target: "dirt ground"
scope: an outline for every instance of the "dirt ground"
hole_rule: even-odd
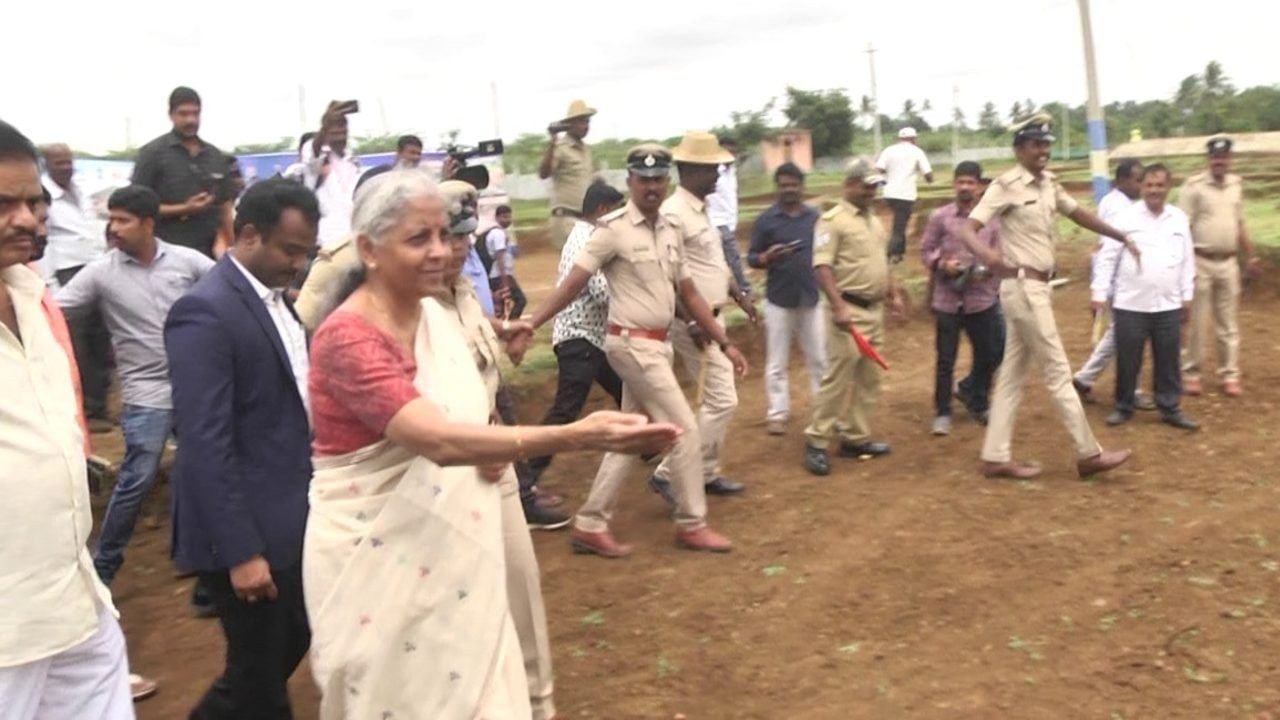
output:
[[[1075,479],[1069,441],[1041,388],[1028,391],[1019,416],[1015,453],[1045,463],[1043,478],[1025,483],[986,481],[975,473],[982,430],[959,412],[952,437],[930,437],[933,321],[917,307],[909,324],[891,331],[876,436],[895,444],[891,457],[873,461],[837,460],[831,477],[812,478],[800,467],[808,408],[806,377],[797,357],[792,368],[794,418],[785,438],[764,433],[763,331],[748,327],[736,331],[752,362],[728,445],[725,473],[750,485],[744,497],[710,499],[710,521],[738,543],[732,555],[713,556],[677,551],[663,503],[648,491],[639,472],[624,495],[615,532],[638,551],[622,562],[571,555],[565,533],[536,533],[556,665],[558,705],[565,719],[994,718],[1269,718],[1280,715],[1280,521],[1280,487],[1276,483],[1279,348],[1269,327],[1279,292],[1273,271],[1245,297],[1242,315],[1246,398],[1230,401],[1215,391],[1186,401],[1186,412],[1205,426],[1199,435],[1181,434],[1144,413],[1120,430],[1104,427],[1105,404],[1087,408],[1103,445],[1137,450],[1130,465],[1095,483]],[[168,557],[167,492],[160,486],[115,586],[135,670],[158,678],[162,692],[137,707],[143,720],[183,718],[221,666],[223,645],[216,621],[191,620],[186,604],[191,580],[175,579]],[[1090,337],[1086,283],[1076,280],[1057,292],[1058,319],[1073,365],[1084,361]],[[544,480],[574,508],[583,499],[599,459],[579,454],[557,459]],[[546,289],[532,277],[555,269],[554,256],[529,243],[520,263],[534,303]],[[315,717],[317,696],[304,665],[292,682],[298,718]],[[522,416],[536,422],[554,385],[544,383],[521,398]],[[1086,248],[1077,245],[1062,251],[1062,266],[1078,279],[1086,277]],[[99,436],[101,453],[119,456],[119,439]]]

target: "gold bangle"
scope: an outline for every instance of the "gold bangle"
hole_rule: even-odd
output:
[[[517,462],[523,462],[525,459],[522,436],[518,426],[511,426],[516,447]]]

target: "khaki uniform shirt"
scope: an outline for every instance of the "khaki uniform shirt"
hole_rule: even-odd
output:
[[[1232,253],[1238,250],[1240,225],[1243,217],[1243,203],[1242,180],[1237,174],[1227,174],[1221,186],[1214,181],[1211,174],[1207,171],[1192,176],[1186,181],[1180,192],[1179,206],[1188,216],[1195,248],[1214,253]]]
[[[575,265],[590,273],[603,271],[609,287],[609,321],[620,326],[639,329],[667,329],[675,316],[677,282],[690,277],[684,263],[679,237],[667,220],[660,213],[655,226],[650,226],[641,211],[629,200],[624,207],[603,217],[582,251],[575,260]]]
[[[578,213],[582,211],[585,193],[590,184],[593,174],[592,160],[590,150],[584,142],[566,134],[556,139],[552,162],[550,204],[551,208],[566,208]]]
[[[1065,191],[1052,173],[1045,171],[1039,180],[1023,166],[1019,165],[997,176],[969,216],[985,225],[998,216],[1001,222],[1001,246],[1005,262],[1014,267],[1025,267],[1047,273],[1053,270],[1055,263],[1054,254],[1057,236],[1056,217],[1058,213],[1068,215],[1079,207],[1079,203]]]
[[[452,293],[446,291],[437,299],[446,310],[456,313],[464,331],[469,349],[484,381],[489,400],[490,413],[495,409],[495,397],[501,383],[499,360],[501,344],[476,294],[471,280],[464,275],[459,275],[454,284]]]
[[[308,332],[314,332],[326,315],[334,309],[335,294],[340,290],[344,279],[362,264],[354,236],[349,236],[340,241],[320,250],[312,263],[295,303],[295,310]]]
[[[813,255],[813,267],[829,266],[833,271],[838,289],[871,302],[878,302],[884,299],[888,286],[887,234],[871,208],[863,212],[845,199],[834,207],[823,214],[816,226]]]
[[[712,308],[721,307],[729,302],[729,287],[732,276],[724,254],[723,242],[718,230],[712,226],[706,211],[706,203],[682,187],[678,187],[673,195],[662,204],[661,213],[674,228],[682,242],[685,262],[690,276],[699,292]]]

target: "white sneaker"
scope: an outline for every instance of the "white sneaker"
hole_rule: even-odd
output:
[[[952,421],[950,416],[936,416],[933,422],[931,433],[935,436],[946,436],[950,434],[952,426]]]

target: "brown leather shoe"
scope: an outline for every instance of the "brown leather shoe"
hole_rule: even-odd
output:
[[[698,551],[704,551],[722,553],[729,552],[732,548],[732,542],[706,525],[693,530],[677,530],[676,541],[677,546],[683,549]]]
[[[1020,480],[1032,479],[1040,475],[1042,471],[1040,464],[1014,461],[1001,463],[984,461],[981,468],[981,472],[985,477],[993,479],[1002,478]]]
[[[619,543],[609,531],[593,532],[584,531],[575,527],[571,530],[570,537],[573,551],[578,554],[595,554],[607,558],[614,559],[627,557],[633,552],[633,545]]]
[[[1242,396],[1242,387],[1240,381],[1234,378],[1223,380],[1222,390],[1225,396],[1237,398]]]
[[[1077,466],[1078,473],[1081,478],[1086,478],[1095,474],[1111,470],[1121,465],[1129,459],[1132,453],[1129,449],[1113,451],[1102,451],[1097,455],[1078,461]]]

